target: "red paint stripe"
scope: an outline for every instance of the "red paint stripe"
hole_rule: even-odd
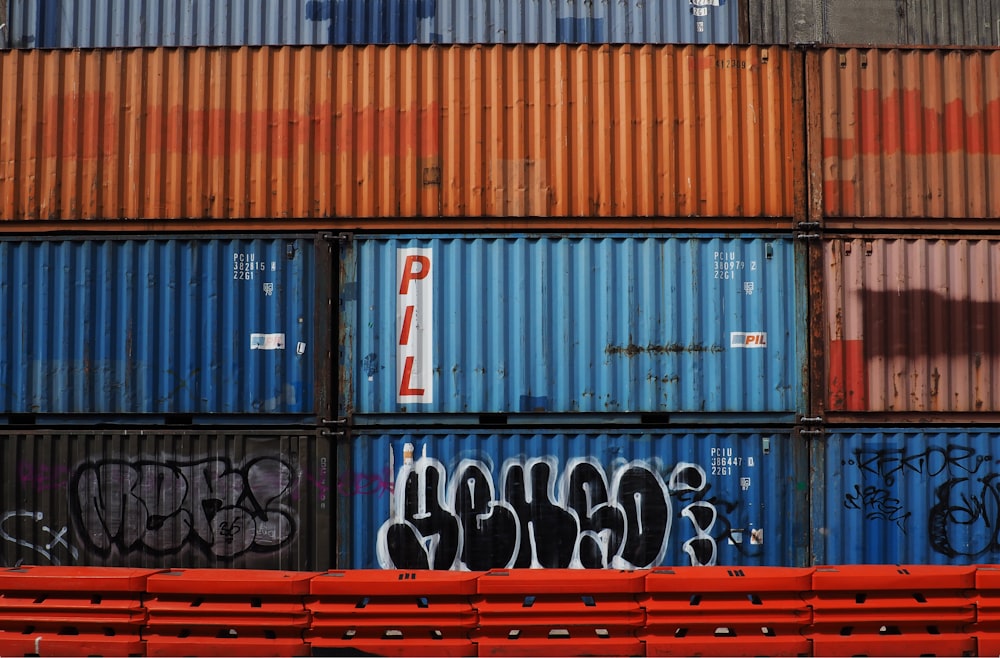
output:
[[[831,340],[830,345],[829,356],[827,409],[837,411],[869,411],[867,376],[862,340]]]

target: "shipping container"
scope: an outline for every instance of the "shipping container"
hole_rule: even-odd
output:
[[[604,430],[383,430],[358,431],[338,448],[338,564],[343,568],[379,568],[475,570],[494,568],[599,568],[638,569],[661,565],[806,566],[808,535],[806,443],[791,430],[708,429],[626,430],[620,428]]]
[[[723,416],[739,422],[794,422],[806,409],[806,300],[804,243],[786,235],[604,234],[567,236],[507,234],[443,235],[357,235],[342,242],[340,282],[340,413],[360,424],[397,421],[410,424],[435,413],[475,419],[477,414],[668,414],[721,423]]]
[[[0,423],[176,423],[213,422],[222,423],[313,422],[329,416],[330,305],[333,270],[331,243],[314,235],[262,236],[91,236],[0,239],[0,382]]]
[[[746,13],[750,43],[879,45],[884,46],[920,45],[931,46],[1000,46],[1000,0],[747,0],[740,10]]]
[[[331,568],[334,500],[330,485],[335,455],[331,438],[316,432],[137,430],[74,430],[33,430],[0,433],[3,476],[0,485],[0,564],[7,566],[18,564],[166,568],[244,568],[315,571]]]
[[[810,194],[812,219],[824,218],[827,227],[866,228],[901,231],[922,228],[984,227],[1000,216],[1000,49],[942,49],[926,50],[821,48],[806,53],[810,169],[813,173]]]
[[[1000,239],[993,237],[954,237],[910,236],[845,237],[823,239],[823,264],[825,275],[822,289],[811,291],[824,300],[820,330],[823,375],[816,378],[825,382],[825,409],[819,412],[829,420],[863,419],[869,422],[948,420],[958,422],[1000,412],[1000,299]]]
[[[642,218],[675,218],[684,227],[790,228],[792,215],[805,213],[804,138],[804,102],[793,69],[801,71],[802,56],[783,48],[692,46],[289,47],[224,49],[20,50],[0,52],[0,220],[0,231],[227,229],[255,220],[262,229],[399,229],[408,222],[372,223],[374,219],[424,218],[420,226],[463,225],[481,228],[486,217],[509,230],[516,221],[531,228],[588,224],[603,229],[611,223],[641,227]]]
[[[0,21],[8,23],[8,48],[77,48],[110,47],[379,44],[646,43],[738,43],[739,0],[679,0],[671,2],[636,0],[595,0],[581,3],[573,0],[1,0]]]
[[[911,426],[827,429],[824,439],[812,442],[812,528],[814,560],[815,564],[992,564],[1000,560],[1000,501],[998,451],[1000,428],[993,426]]]

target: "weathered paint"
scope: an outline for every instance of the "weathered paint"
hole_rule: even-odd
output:
[[[1000,560],[1000,494],[997,483],[1000,478],[1000,430],[991,426],[964,427],[912,426],[901,427],[828,429],[822,440],[812,441],[811,459],[813,475],[811,512],[813,556],[815,564],[992,564]]]
[[[1000,318],[1000,241],[994,238],[926,236],[888,236],[863,238],[830,238],[823,241],[824,286],[820,292],[824,298],[825,370],[821,378],[827,384],[824,399],[827,412],[866,413],[879,415],[943,413],[964,415],[1000,412],[1000,338],[995,330]]]
[[[137,230],[162,230],[179,223],[243,229],[246,220],[267,220],[267,228],[309,221],[320,230],[383,218],[453,218],[531,218],[535,228],[557,225],[565,218],[632,220],[647,217],[682,218],[699,228],[706,224],[729,226],[767,218],[771,228],[789,228],[799,202],[804,213],[803,137],[795,128],[805,105],[793,92],[793,69],[801,69],[802,54],[779,48],[703,46],[564,46],[167,48],[122,50],[12,50],[0,54],[0,231],[55,231],[76,220],[72,230],[107,230],[99,219]]]
[[[739,0],[679,0],[668,2],[637,0],[595,0],[583,3],[572,0],[2,0],[0,10],[9,1],[9,44],[16,48],[54,48],[356,44],[635,43],[738,43]]]
[[[561,236],[501,234],[406,236],[357,235],[342,243],[340,328],[341,334],[340,413],[359,422],[380,422],[376,416],[398,414],[403,422],[414,423],[414,414],[486,414],[691,413],[716,422],[723,413],[745,422],[750,417],[792,423],[805,411],[806,315],[804,247],[788,235],[610,234]]]
[[[0,239],[0,335],[5,336],[0,346],[0,413],[5,422],[25,422],[25,415],[38,422],[185,422],[271,422],[312,422],[327,415],[328,385],[317,375],[327,370],[329,327],[316,298],[329,299],[331,246],[315,236],[174,236],[164,234],[141,237],[102,236]]]
[[[985,228],[1000,212],[1000,50],[928,49],[924,50],[823,48],[806,53],[809,79],[810,151],[821,152],[821,175],[813,176],[811,193],[828,224],[835,220],[851,228],[861,225],[891,230],[910,230],[917,221],[951,227],[940,220],[962,221]]]
[[[806,443],[788,430],[577,430],[470,430],[357,431],[340,450],[337,489],[345,513],[338,516],[338,563],[345,568],[414,568],[455,569],[584,567],[633,569],[661,565],[760,565],[805,566],[808,523],[806,508]]]
[[[1000,46],[1000,0],[746,0],[741,10],[746,14],[750,43],[837,44],[897,46],[905,45],[944,46]]]
[[[104,430],[94,431],[76,429],[63,431],[11,431],[0,434],[3,475],[0,487],[0,566],[17,564],[166,568],[216,567],[322,571],[331,567],[331,517],[335,503],[332,482],[334,470],[331,440],[314,432]]]

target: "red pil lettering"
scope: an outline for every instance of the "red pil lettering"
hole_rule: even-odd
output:
[[[409,341],[409,335],[415,306],[411,305],[406,307],[402,328],[400,334],[399,345],[407,345]]]
[[[410,382],[412,375],[414,356],[406,356],[400,389],[400,396],[409,395],[424,395],[425,388],[417,389],[410,388]]]
[[[430,272],[430,260],[428,257],[419,255],[407,255],[404,265],[404,271],[402,275],[399,294],[403,295],[407,294],[410,281],[426,278]],[[420,269],[415,272],[413,268],[415,263],[420,263]]]

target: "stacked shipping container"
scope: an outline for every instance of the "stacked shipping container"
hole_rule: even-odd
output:
[[[157,566],[489,568],[511,566],[647,567],[662,564],[800,565],[821,562],[969,562],[998,556],[989,443],[1000,429],[975,430],[971,422],[1000,422],[991,390],[996,198],[989,191],[1000,175],[1000,61],[991,50],[741,46],[804,11],[804,3],[689,2],[678,12],[659,3],[494,2],[478,13],[456,3],[266,2],[263,15],[240,3],[174,2],[151,14],[144,4],[6,1],[0,69],[0,111],[0,303],[7,310],[0,364],[3,375],[4,468],[18,471],[0,506],[4,560]],[[896,42],[990,43],[991,0],[959,31],[928,6],[900,13]],[[824,11],[823,42],[848,9]]]

